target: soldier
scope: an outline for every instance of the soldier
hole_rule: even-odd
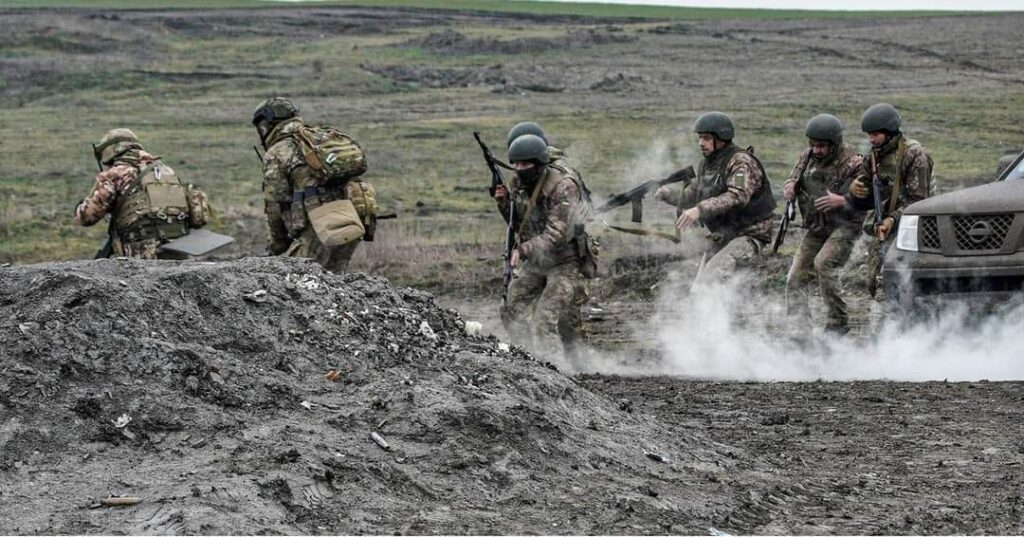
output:
[[[700,271],[691,290],[734,270],[737,260],[758,255],[771,240],[773,227],[772,216],[776,204],[767,175],[762,165],[750,149],[744,150],[733,143],[735,129],[731,118],[722,112],[707,112],[698,117],[692,129],[699,135],[699,148],[704,158],[699,165],[696,178],[679,191],[668,185],[661,187],[654,197],[676,206],[679,216],[675,226],[681,231],[700,221],[710,232],[710,240],[703,257]]]
[[[361,239],[372,240],[377,208],[373,186],[356,178],[366,170],[365,156],[358,144],[345,134],[328,127],[312,127],[305,124],[297,109],[289,100],[275,97],[262,102],[254,111],[252,122],[266,151],[263,156],[263,188],[266,216],[269,229],[268,252],[273,255],[313,258],[326,269],[333,272],[344,272]],[[325,147],[332,142],[335,155],[325,154]],[[331,166],[341,166],[340,171],[333,172]]]
[[[815,276],[828,311],[826,330],[842,333],[848,332],[848,315],[846,305],[838,292],[838,272],[848,261],[864,218],[864,212],[855,210],[847,204],[845,197],[851,181],[864,160],[851,146],[843,143],[843,125],[835,115],[821,114],[811,119],[804,130],[810,146],[801,153],[791,174],[784,186],[784,196],[787,201],[797,200],[807,231],[798,247],[787,279],[786,290],[787,310],[809,319],[808,285]]]
[[[527,134],[532,134],[538,136],[547,144],[549,143],[548,139],[540,125],[534,122],[527,121],[516,124],[509,132],[507,138],[507,148],[511,147],[512,142],[520,136]],[[548,154],[551,161],[565,161],[559,164],[568,166],[567,155],[563,150],[550,145],[548,145]]]
[[[525,134],[515,138],[508,150],[509,162],[517,172],[507,188],[500,186],[495,189],[494,198],[503,217],[508,218],[509,202],[513,203],[516,246],[511,255],[511,265],[518,270],[508,292],[508,306],[502,313],[503,322],[511,337],[538,351],[558,350],[559,342],[565,356],[572,361],[576,361],[575,344],[581,323],[580,306],[587,301],[585,279],[593,277],[595,270],[591,239],[585,230],[588,209],[582,181],[573,170],[550,159],[547,142],[536,134]]]
[[[172,168],[163,163],[159,157],[146,152],[135,134],[127,128],[109,130],[94,148],[95,156],[101,167],[108,167],[96,176],[93,191],[75,208],[74,221],[83,226],[92,226],[109,213],[111,217],[111,241],[117,236],[124,256],[144,259],[182,259],[188,256],[160,249],[161,245],[188,234],[190,230],[204,226],[211,215],[206,195],[192,185],[182,185]],[[113,253],[112,249],[103,254]]]
[[[863,225],[864,232],[873,237],[868,250],[868,267],[867,284],[870,295],[875,296],[878,284],[878,277],[885,251],[895,236],[895,230],[904,209],[909,205],[931,195],[933,162],[930,156],[919,142],[906,138],[901,131],[901,116],[891,104],[879,103],[869,107],[862,116],[861,128],[871,146],[871,154],[865,159],[851,184],[847,200],[857,209],[872,209]],[[874,205],[873,182],[876,177],[879,181],[881,214],[875,214]]]

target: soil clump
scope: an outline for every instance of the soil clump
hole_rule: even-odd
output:
[[[458,313],[438,307],[431,295],[363,274],[333,275],[308,262],[275,258],[251,258],[222,263],[141,262],[123,259],[46,264],[0,269],[4,369],[0,373],[0,471],[0,529],[5,533],[527,533],[699,533],[719,514],[735,507],[718,501],[719,476],[742,463],[742,453],[689,432],[670,431],[621,402],[591,392],[515,347],[507,351],[492,337],[468,336]],[[140,504],[102,508],[98,502],[112,496],[138,497]]]

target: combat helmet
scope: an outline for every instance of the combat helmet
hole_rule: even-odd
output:
[[[508,151],[508,158],[510,162],[525,161],[537,161],[546,165],[549,161],[548,147],[544,139],[539,136],[532,134],[526,134],[518,137],[511,144]]]
[[[836,146],[843,144],[843,125],[839,118],[831,114],[821,114],[814,117],[807,123],[805,132],[806,137],[815,140],[826,141]]]
[[[528,134],[534,135],[539,137],[547,144],[547,139],[540,125],[531,121],[525,121],[517,124],[510,130],[507,136],[507,140],[506,147],[509,148],[518,137]]]
[[[721,112],[714,111],[704,113],[699,116],[693,126],[693,131],[699,134],[704,133],[709,133],[726,142],[733,140],[735,132],[734,124],[729,116]]]
[[[272,126],[284,120],[293,118],[298,116],[299,112],[297,108],[291,101],[280,97],[273,97],[262,102],[253,112],[252,124],[257,127],[261,121],[266,121],[268,125]]]
[[[879,103],[869,107],[864,113],[861,120],[861,130],[866,133],[881,131],[896,133],[900,132],[901,122],[901,118],[898,112],[892,105],[885,103]]]
[[[103,165],[110,165],[115,159],[131,149],[142,149],[140,142],[134,132],[126,128],[117,128],[108,131],[94,147],[94,151],[96,156]]]

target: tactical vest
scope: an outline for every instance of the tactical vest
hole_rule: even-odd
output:
[[[726,171],[730,162],[739,153],[744,152],[751,156],[757,164],[763,176],[762,184],[746,205],[733,209],[726,213],[703,222],[712,233],[732,234],[737,233],[745,228],[771,217],[776,205],[767,173],[760,161],[751,150],[744,150],[731,143],[709,161],[706,157],[699,165],[698,178],[698,200],[702,201],[721,195],[728,190]]]
[[[889,142],[878,151],[873,152],[872,158],[876,159],[877,173],[882,182],[881,194],[883,198],[883,209],[886,214],[893,212],[898,206],[901,198],[905,198],[909,194],[906,188],[905,165],[905,156],[909,148],[922,145],[918,142],[900,135]]]
[[[550,197],[557,186],[564,178],[568,178],[574,182],[580,195],[580,201],[577,205],[577,213],[571,216],[562,247],[556,254],[555,264],[577,259],[577,246],[572,240],[585,235],[584,226],[592,216],[593,210],[588,190],[580,177],[569,167],[557,161],[547,165],[544,173],[540,179],[540,191],[532,208],[529,201],[533,193],[533,188],[516,188],[513,199],[517,229],[517,243],[525,242],[543,233],[547,224],[548,212],[555,209],[549,206]],[[588,240],[585,236],[582,240]]]
[[[842,195],[848,189],[847,178],[841,177],[846,165],[856,153],[850,146],[845,144],[823,161],[814,159],[810,149],[806,150],[798,180],[797,199],[804,224],[809,230],[821,231],[826,229],[831,225],[850,223],[860,224],[860,222],[850,222],[840,210],[825,214],[814,207],[814,201],[830,192]]]
[[[122,196],[118,197],[114,213],[118,234],[123,242],[132,243],[144,240],[157,239],[163,242],[179,238],[187,234],[191,224],[191,218],[187,191],[171,168],[157,160],[140,169]]]

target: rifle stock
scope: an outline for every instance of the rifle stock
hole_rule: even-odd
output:
[[[796,200],[789,200],[786,204],[780,223],[772,244],[772,254],[777,253],[779,249],[784,242],[790,222],[796,219]]]

